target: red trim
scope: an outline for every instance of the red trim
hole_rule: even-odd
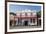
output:
[[[15,16],[15,18],[25,18],[23,19],[28,18],[38,18],[36,16],[34,17],[26,17],[28,16],[24,17],[19,17]]]

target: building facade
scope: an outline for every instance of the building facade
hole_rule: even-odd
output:
[[[33,25],[37,25],[37,16],[36,11],[27,10],[23,10],[21,11],[16,11],[15,14],[17,15],[10,15],[10,25],[13,26],[21,26],[19,25],[24,26]]]

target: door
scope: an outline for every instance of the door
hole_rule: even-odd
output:
[[[23,25],[27,26],[28,25],[28,21],[24,21],[25,24]]]

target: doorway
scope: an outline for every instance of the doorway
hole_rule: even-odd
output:
[[[24,25],[27,26],[28,25],[28,21],[24,21]]]

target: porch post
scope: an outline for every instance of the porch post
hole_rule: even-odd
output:
[[[28,19],[28,25],[30,25],[30,19]]]
[[[32,19],[32,24],[33,22],[33,17]]]

